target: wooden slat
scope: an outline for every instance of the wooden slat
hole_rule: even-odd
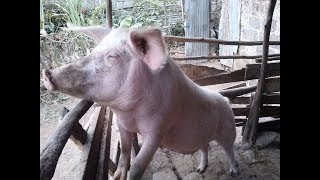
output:
[[[260,75],[261,64],[257,63],[253,64],[247,64],[246,66],[245,76],[244,78],[245,80],[258,79]],[[280,62],[275,62],[277,63],[269,63],[267,64],[266,77],[277,76],[281,75],[280,74]]]
[[[219,84],[233,82],[244,81],[245,72],[245,68],[238,70],[228,73],[222,73],[218,75],[213,75],[209,76],[194,80],[195,82],[196,83],[202,86],[209,85]]]
[[[237,97],[230,99],[230,100],[232,104],[250,104],[250,97],[246,97],[240,96],[241,97]]]
[[[89,125],[88,132],[87,140],[85,144],[84,145],[77,171],[76,172],[76,179],[86,180],[90,180],[95,179],[97,170],[98,158],[99,160],[100,142],[101,138],[105,120],[105,116],[106,110],[105,106],[100,106],[95,108],[90,120],[91,124]]]
[[[262,99],[263,104],[280,104],[280,93],[278,94],[264,94],[263,97],[263,101]]]
[[[258,126],[258,130],[257,130],[258,132],[265,131],[274,131],[280,133],[280,118],[277,118],[277,119],[269,121],[259,122]]]
[[[75,123],[80,120],[80,119],[88,110],[91,106],[92,106],[93,102],[85,100],[82,100],[71,110],[65,116],[49,138],[46,144],[40,153],[40,179],[50,179],[52,178],[59,158],[65,145],[71,134],[72,129]]]
[[[226,73],[224,72],[226,71],[222,70],[212,67],[204,66],[200,65],[188,64],[179,64],[180,67],[189,78],[193,80],[201,78],[207,76],[212,75],[216,75],[222,73]]]
[[[265,80],[265,93],[266,93],[279,92],[280,90],[280,77],[276,77],[278,78],[270,78]]]
[[[261,110],[260,111],[259,117],[267,117],[280,116],[280,106],[262,106]],[[249,115],[250,107],[236,107],[231,109],[233,110],[235,116],[247,116]]]
[[[232,88],[234,89],[220,90],[219,92],[220,94],[229,98],[235,98],[236,96],[240,96],[246,94],[247,94],[256,90],[257,86],[248,86],[248,87]]]
[[[241,83],[236,85],[233,85],[229,87],[222,89],[223,90],[231,89],[236,88],[242,87],[246,87],[248,85],[244,82]]]
[[[280,60],[280,56],[276,56],[274,57],[268,57],[267,61],[270,62],[268,61]],[[261,63],[262,62],[262,58],[257,58],[255,59],[256,63]]]
[[[113,113],[109,107],[107,107],[106,110],[104,122],[104,125],[102,135],[99,155],[98,162],[97,172],[96,176],[96,180],[108,180],[108,173],[110,157],[110,150],[111,130],[112,130],[111,127],[112,123]]]

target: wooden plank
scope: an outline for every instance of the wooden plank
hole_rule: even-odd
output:
[[[105,116],[106,110],[105,106],[100,106],[95,108],[93,113],[91,117],[91,123],[88,129],[88,134],[86,144],[85,142],[76,173],[76,179],[87,180],[91,180],[96,178],[97,167],[99,156],[100,146],[100,142],[104,125]]]
[[[81,100],[70,112],[66,114],[61,123],[59,124],[58,125],[54,131],[48,139],[46,144],[40,153],[40,179],[50,179],[52,178],[59,158],[65,145],[71,134],[72,129],[75,123],[79,121],[79,120],[88,110],[91,106],[92,106],[93,102],[86,100]]]
[[[233,41],[218,39],[213,38],[195,37],[189,37],[171,36],[164,36],[164,40],[168,42],[168,41],[187,42],[198,42],[214,44],[229,45],[234,45],[249,46],[253,46],[262,45],[263,43],[263,41]],[[269,45],[280,45],[280,41],[271,41],[270,40]]]
[[[220,90],[219,92],[220,94],[229,98],[234,98],[234,97],[242,95],[247,94],[256,90],[257,86],[251,86],[247,87],[243,87],[230,89],[224,90]]]
[[[207,76],[212,75],[216,75],[222,73],[226,73],[224,72],[226,71],[222,70],[212,67],[205,66],[190,64],[179,64],[179,65],[182,70],[189,78],[193,80],[201,78]]]
[[[250,104],[250,97],[249,97],[239,96],[241,97],[237,97],[230,99],[230,100],[232,104]]]
[[[185,28],[186,36],[193,37],[204,37],[209,38],[209,25],[210,17],[209,19],[210,11],[209,13],[210,7],[210,1],[208,0],[203,0],[199,1],[193,0],[185,0],[185,16],[186,24]],[[185,45],[185,52],[186,56],[208,56],[209,52],[209,44],[204,43],[186,42]]]
[[[280,118],[276,118],[278,119],[270,121],[259,122],[258,127],[258,128],[257,132],[266,131],[272,131],[280,133]]]
[[[280,104],[280,93],[278,94],[264,94],[263,97],[263,101],[262,99],[263,104]]]
[[[257,63],[253,64],[247,64],[244,80],[258,79],[260,76],[261,64]],[[280,75],[280,62],[275,62],[277,63],[268,63],[266,68],[267,68],[265,77],[278,76]]]
[[[111,131],[112,129],[111,128],[113,116],[113,113],[109,107],[108,108],[107,106],[106,111],[104,118],[104,125],[102,135],[99,155],[98,162],[96,178],[96,180],[108,180],[108,175],[110,156],[110,149]]]
[[[268,57],[267,61],[269,62],[270,61],[280,60],[280,56],[276,56],[274,57]],[[255,61],[257,63],[261,63],[262,62],[262,58],[256,58]],[[269,45],[271,45],[270,42]]]
[[[246,87],[248,85],[244,82],[241,83],[236,85],[235,85],[222,89],[223,90],[231,89],[236,88],[242,87]]]
[[[196,60],[203,59],[234,59],[254,59],[263,57],[260,55],[253,55],[249,56],[243,55],[220,55],[218,56],[196,56],[180,57],[174,57],[173,55],[172,59],[176,61]],[[268,57],[278,56],[281,54],[269,54]]]
[[[82,150],[83,146],[84,142],[85,143],[87,135],[86,131],[85,131],[79,122],[76,122],[74,126],[72,127],[71,134],[70,138],[72,142],[74,142],[77,147],[81,150]],[[66,107],[63,107],[62,111],[60,115],[60,118],[58,123],[62,123],[62,120],[64,117],[69,111]]]
[[[218,75],[212,75],[194,80],[194,82],[201,86],[218,84],[227,83],[233,82],[244,81],[245,72],[245,68],[238,70],[230,72],[231,73],[222,73]]]
[[[280,77],[275,77],[277,78],[269,78],[265,80],[265,88],[264,92],[268,94],[271,93],[276,92],[280,92]]]
[[[269,117],[280,116],[280,106],[262,106],[260,112],[259,117]],[[232,109],[235,117],[236,116],[248,116],[250,111],[250,107],[235,107],[233,108]]]

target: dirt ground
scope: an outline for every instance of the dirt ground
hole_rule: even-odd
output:
[[[214,179],[267,179],[275,180],[280,179],[280,148],[271,146],[259,150],[255,148],[249,151],[244,151],[238,148],[241,141],[241,127],[237,127],[237,138],[235,144],[235,157],[239,166],[240,175],[236,177],[230,177],[228,174],[228,165],[226,156],[222,148],[214,141],[211,142],[209,148],[209,155],[208,166],[205,172],[201,175],[195,172],[198,165],[200,156],[199,151],[192,155],[184,155],[173,152],[166,149],[158,149],[154,156],[152,161],[146,170],[143,177],[144,180],[155,179],[152,175],[158,172],[162,172],[174,174],[174,179],[203,179],[207,180]],[[69,99],[51,104],[41,104],[40,127],[40,150],[56,126],[59,118],[59,114],[63,106],[64,106],[70,109],[80,100],[69,97]],[[68,141],[59,159],[53,180],[68,180],[75,179],[74,175],[77,169],[77,164],[80,158],[81,152],[70,139]],[[111,160],[114,156],[114,151],[119,135],[116,127],[113,122],[112,130],[111,149]],[[93,111],[93,106],[90,109],[79,122],[84,125],[91,115]],[[168,177],[167,179],[173,179]]]

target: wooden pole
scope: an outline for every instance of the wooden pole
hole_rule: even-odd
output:
[[[112,0],[106,0],[106,26],[110,28],[112,28]]]
[[[256,132],[259,119],[260,107],[261,109],[262,95],[264,90],[266,71],[267,61],[269,46],[270,31],[271,29],[272,18],[276,2],[276,0],[271,0],[269,6],[267,17],[267,20],[264,29],[263,53],[262,58],[261,71],[259,80],[256,93],[254,97],[253,102],[251,105],[250,112],[249,114],[247,123],[242,140],[244,144],[244,148],[251,148],[256,139]]]
[[[197,56],[181,57],[172,57],[172,59],[178,61],[187,60],[191,60],[208,59],[251,59],[262,58],[262,55],[246,56],[242,55],[238,56],[231,55],[229,56]],[[280,54],[271,54],[266,56],[270,57],[273,57],[280,56]]]
[[[198,42],[209,43],[227,45],[239,45],[250,46],[263,45],[263,41],[229,41],[212,38],[194,37],[188,37],[170,36],[164,36],[165,41],[170,41],[189,42]],[[280,41],[270,41],[269,45],[280,45]]]
[[[46,144],[40,153],[40,178],[41,180],[50,179],[52,178],[59,158],[66,143],[71,134],[72,129],[76,123],[88,110],[91,106],[92,106],[93,102],[86,100],[82,100],[68,113],[66,115],[63,119],[62,121],[57,127],[52,134],[48,139]]]

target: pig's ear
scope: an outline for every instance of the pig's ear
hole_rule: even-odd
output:
[[[130,37],[129,44],[135,53],[142,58],[145,63],[150,67],[150,69],[155,71],[158,70],[162,69],[163,67],[166,63],[166,54],[167,54],[165,45],[160,29],[154,28],[147,28],[149,29],[139,30],[132,30],[130,33]]]
[[[70,30],[79,33],[81,33],[93,39],[98,42],[102,42],[101,41],[111,30],[111,28],[104,27],[100,26],[92,26],[82,27],[70,25],[68,25],[68,28],[63,28],[66,30]]]

